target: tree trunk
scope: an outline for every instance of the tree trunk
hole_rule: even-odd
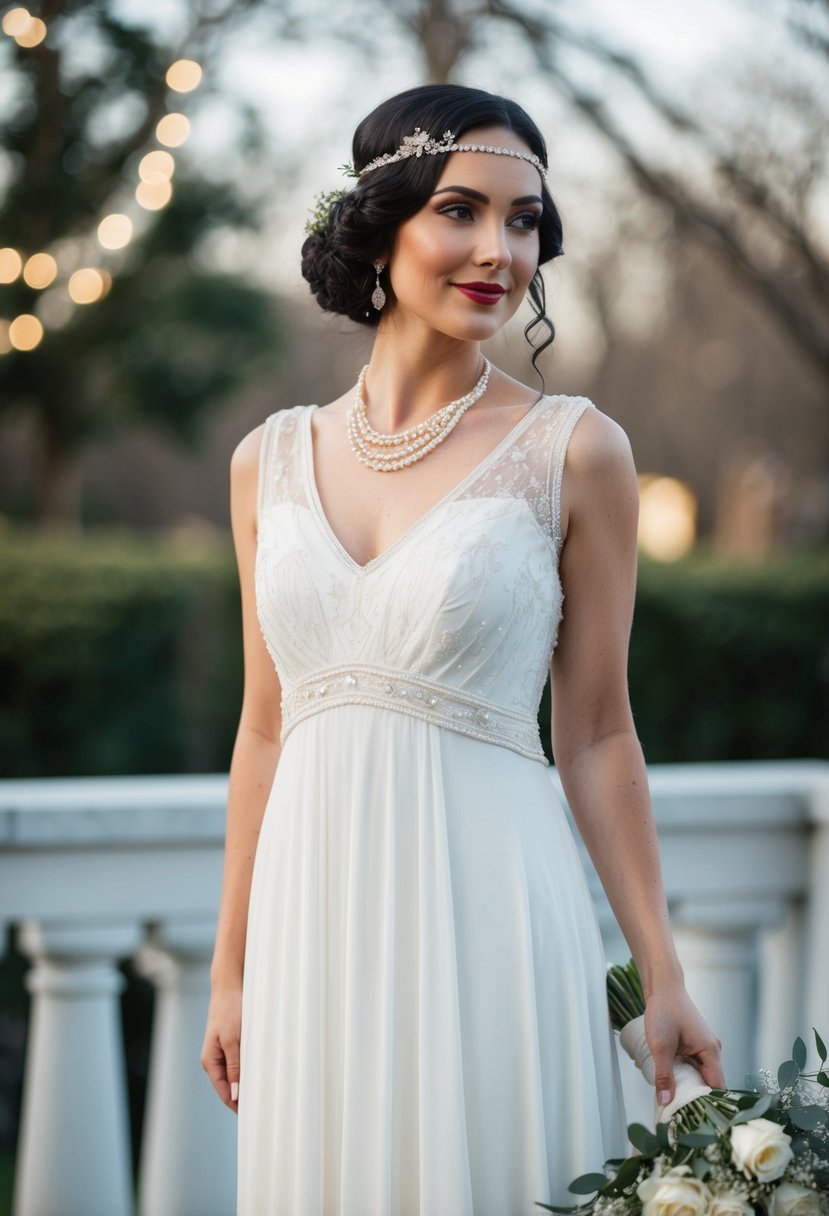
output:
[[[35,453],[35,470],[34,475],[36,519],[40,528],[79,532],[81,527],[82,477],[80,462],[75,454],[69,452],[61,442],[56,432],[47,426],[40,431],[41,441]]]

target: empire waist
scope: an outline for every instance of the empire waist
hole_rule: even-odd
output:
[[[504,746],[545,765],[549,763],[541,746],[537,718],[532,714],[510,709],[459,689],[455,689],[425,677],[375,665],[354,665],[348,664],[320,670],[283,690],[281,739],[283,743],[293,728],[308,717],[339,705],[369,705],[406,714],[465,735]]]

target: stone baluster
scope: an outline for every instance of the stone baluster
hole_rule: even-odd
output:
[[[780,1062],[789,1057],[795,1037],[799,1035],[806,1038],[807,1027],[802,1022],[807,972],[804,948],[804,916],[802,903],[790,906],[785,922],[781,926],[761,935],[759,943],[759,976],[758,1007],[759,1017],[756,1064],[775,1073]]]
[[[210,991],[210,966],[215,934],[215,920],[169,921],[154,926],[134,961],[137,969],[157,985],[148,1090],[139,1174],[139,1210],[142,1216],[225,1216],[236,1209],[236,1116],[220,1101],[200,1063]]]
[[[818,1066],[819,1060],[814,1043],[813,1026],[829,1048],[829,969],[826,964],[827,945],[826,941],[829,922],[829,789],[825,785],[813,795],[811,820],[812,828],[808,875],[808,900],[805,918],[805,1000],[804,1019],[801,1033],[806,1041],[808,1050],[807,1070],[814,1071]]]
[[[35,962],[25,981],[32,998],[26,1053],[26,1066],[13,1207],[14,1216],[131,1216],[134,1210],[127,1096],[119,997],[125,983],[116,962],[132,954],[140,943],[142,928],[136,923],[95,924],[67,921],[26,920],[18,926],[17,939],[20,950]]]

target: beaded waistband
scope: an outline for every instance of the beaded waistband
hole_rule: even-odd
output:
[[[395,710],[472,737],[507,747],[529,758],[548,764],[540,742],[537,720],[534,716],[493,704],[484,699],[419,676],[375,666],[350,664],[327,669],[299,682],[283,693],[281,743],[299,722],[330,707],[345,705],[367,705]]]

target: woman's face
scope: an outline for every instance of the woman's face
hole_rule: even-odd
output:
[[[448,156],[431,197],[421,209],[397,228],[387,270],[395,298],[393,313],[398,321],[412,314],[436,330],[462,340],[483,341],[495,334],[516,311],[539,264],[539,224],[542,212],[541,181],[538,169],[523,159],[489,153],[456,152]],[[479,143],[509,147],[528,154],[532,151],[519,136],[505,128],[494,126],[469,129],[460,138],[461,143]],[[476,291],[470,284],[492,289],[488,292]]]

